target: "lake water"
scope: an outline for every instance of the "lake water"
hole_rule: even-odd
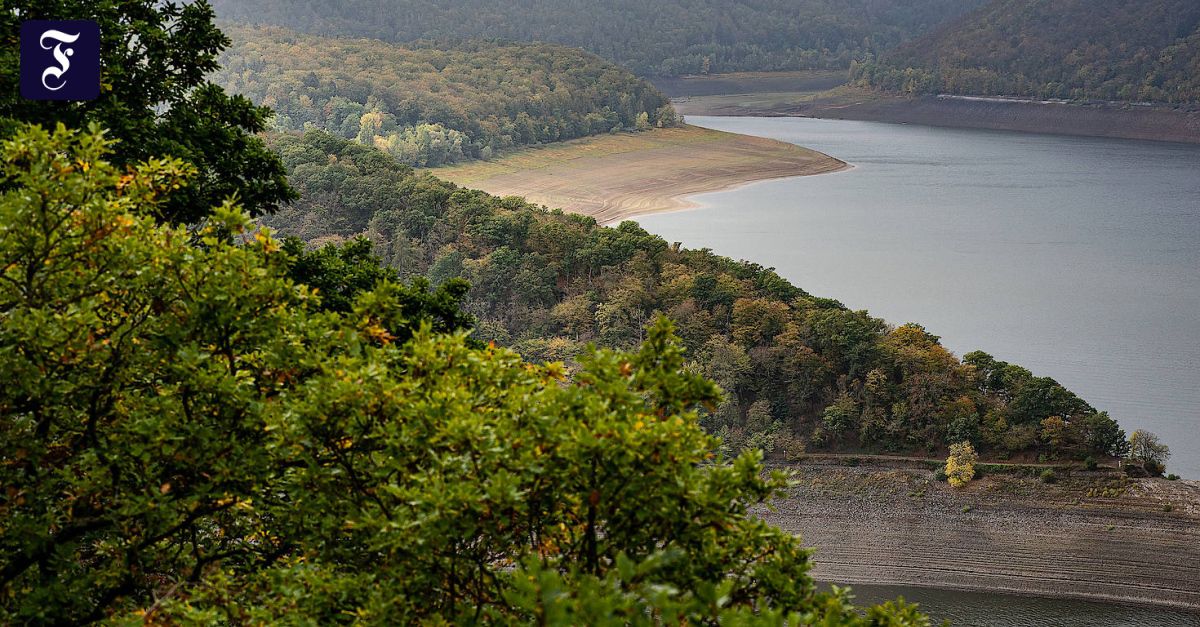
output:
[[[941,620],[949,620],[954,627],[1040,627],[1050,625],[1058,627],[1090,627],[1095,626],[1118,627],[1175,627],[1200,625],[1200,615],[1177,610],[1065,600],[1058,600],[988,593],[952,591],[901,586],[883,586],[857,585],[852,587],[858,604],[865,605],[883,602],[902,596],[906,601],[915,603],[938,624]]]
[[[836,174],[765,181],[729,191],[695,196],[701,209],[639,218],[645,228],[670,240],[775,267],[781,275],[813,294],[836,299],[894,323],[919,322],[959,355],[977,348],[1057,380],[1118,420],[1128,433],[1141,427],[1155,432],[1172,448],[1169,471],[1200,480],[1200,146],[797,118],[688,117],[691,124],[787,141],[813,148],[854,164],[854,169]]]

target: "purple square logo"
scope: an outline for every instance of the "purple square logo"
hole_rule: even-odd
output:
[[[98,97],[100,86],[100,31],[97,22],[82,20],[30,20],[22,23],[20,31],[20,91],[23,98],[34,100],[91,100]]]

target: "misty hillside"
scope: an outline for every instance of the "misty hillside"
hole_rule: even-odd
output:
[[[782,70],[847,67],[851,60],[870,52],[879,53],[983,4],[984,0],[674,0],[652,3],[629,0],[584,1],[580,0],[441,0],[352,0],[331,3],[320,0],[213,0],[220,17],[242,22],[281,25],[313,33],[367,37],[404,42],[425,39],[491,38],[522,41],[546,41],[582,47],[644,75],[669,75],[747,70]]]
[[[882,57],[878,64],[869,63],[855,69],[857,79],[880,88],[904,91],[1178,103],[1200,103],[1200,2],[1189,0],[998,0]]]

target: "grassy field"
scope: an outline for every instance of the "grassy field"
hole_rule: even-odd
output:
[[[546,206],[593,216],[601,223],[611,223],[641,214],[684,209],[693,205],[683,198],[698,193],[722,190],[757,180],[832,172],[847,167],[845,163],[821,153],[779,141],[688,126],[635,133],[619,133],[523,149],[493,159],[432,169],[432,173],[458,184],[502,196],[516,195]]]

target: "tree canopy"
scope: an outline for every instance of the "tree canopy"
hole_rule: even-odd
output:
[[[940,93],[1185,104],[1200,103],[1200,4],[1190,0],[994,0],[984,7],[933,32],[880,56],[878,61],[855,66],[853,77],[861,83],[885,89],[921,93]]]
[[[122,141],[123,149],[109,158],[122,165],[170,155],[186,161],[198,170],[193,183],[157,207],[163,219],[183,223],[199,221],[207,211],[235,194],[243,207],[253,215],[266,214],[293,197],[279,161],[254,134],[264,130],[271,111],[253,105],[245,98],[228,95],[205,78],[218,67],[217,56],[229,41],[213,23],[213,10],[207,2],[165,3],[154,0],[123,0],[99,2],[88,0],[14,0],[0,12],[0,32],[4,32],[5,45],[0,47],[0,138],[10,135],[21,123],[35,123],[50,127],[61,122],[71,128],[85,128],[93,122],[108,130],[111,137]],[[20,24],[26,19],[66,19],[94,19],[101,28],[101,92],[97,100],[77,102],[28,101],[19,96],[19,59],[17,41]]]
[[[703,413],[702,422],[732,450],[756,447],[785,457],[806,447],[942,453],[951,444],[969,440],[980,452],[1001,456],[1040,453],[1056,456],[1119,455],[1125,438],[1117,423],[1053,380],[978,352],[959,360],[919,325],[896,326],[796,288],[769,269],[696,250],[675,248],[631,222],[612,228],[599,227],[591,218],[547,210],[521,201],[464,189],[383,158],[379,151],[317,131],[272,137],[304,199],[264,223],[316,245],[367,238],[384,263],[406,278],[426,277],[436,284],[461,276],[472,284],[463,306],[479,320],[474,337],[512,347],[533,361],[571,361],[590,342],[630,349],[645,337],[645,324],[662,313],[674,320],[692,364],[724,389],[723,401]],[[1042,422],[1051,416],[1061,420],[1062,429],[1046,431]]]
[[[398,45],[376,41],[313,37],[279,28],[229,27],[234,43],[221,57],[222,68],[211,76],[215,82],[277,112],[273,127],[279,130],[320,129],[376,147],[403,163],[415,166],[432,166],[489,155],[516,146],[563,140],[618,130],[674,125],[677,118],[666,97],[646,81],[613,64],[577,49],[547,44],[458,43],[452,46]]]
[[[177,159],[152,160],[127,171],[108,163],[110,141],[60,127],[54,133],[31,127],[0,145],[4,188],[0,198],[0,411],[0,622],[27,624],[170,622],[406,624],[421,621],[605,624],[709,622],[771,624],[925,625],[928,621],[909,606],[889,603],[858,614],[842,593],[818,593],[807,574],[809,559],[799,540],[747,513],[786,485],[781,474],[765,474],[755,453],[727,462],[712,457],[715,441],[700,428],[695,407],[718,401],[717,387],[684,367],[683,348],[665,319],[654,323],[637,351],[591,350],[569,381],[561,364],[532,365],[508,349],[469,346],[463,331],[434,332],[437,307],[385,279],[356,295],[348,313],[323,306],[320,292],[287,278],[296,257],[234,205],[224,204],[199,232],[158,224],[159,204],[189,184],[196,171]]]
[[[848,67],[851,60],[871,52],[881,52],[982,4],[987,0],[668,0],[650,3],[633,0],[437,0],[351,0],[328,2],[321,0],[215,0],[220,16],[245,23],[274,24],[322,35],[369,37],[389,41],[492,39],[552,42],[581,47],[643,75],[677,75],[755,70],[760,71]]]

